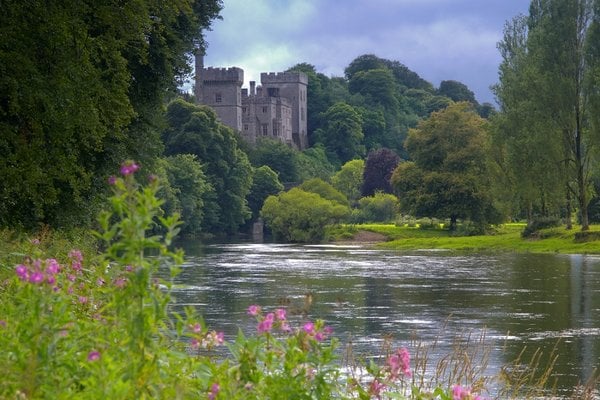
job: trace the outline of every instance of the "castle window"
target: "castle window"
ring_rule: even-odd
[[[304,121],[305,119],[305,115],[304,108],[301,108],[301,120]]]
[[[268,96],[271,97],[279,97],[279,89],[277,88],[268,88]]]
[[[267,113],[267,107],[265,106],[262,107],[262,112],[265,113]]]
[[[247,108],[246,107],[242,107],[242,113],[245,114],[246,114],[247,110]]]
[[[263,136],[267,136],[268,134],[268,124],[262,124],[262,134]]]
[[[278,136],[278,129],[276,125],[274,125],[273,128],[273,136]]]
[[[219,91],[218,93],[215,93],[215,103],[221,103],[222,101],[222,95]]]
[[[247,131],[248,131],[248,124],[244,124],[244,130]]]

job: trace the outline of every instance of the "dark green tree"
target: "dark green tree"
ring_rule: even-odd
[[[132,158],[141,163],[147,172],[161,150],[158,125],[164,95],[177,86],[189,71],[188,54],[197,46],[202,46],[202,32],[218,14],[222,5],[218,0],[200,1],[183,1],[171,4],[139,0],[126,2],[118,5],[113,2],[91,0],[54,2],[5,0],[0,7],[0,150],[0,225],[22,225],[31,229],[41,223],[56,226],[84,225],[91,220],[105,192],[106,179],[125,158]]]
[[[279,175],[279,179],[285,183],[295,182],[299,181],[298,160],[298,151],[277,139],[265,137],[257,139],[256,144],[249,150],[249,157],[252,164],[256,167],[264,165],[268,166]]]
[[[343,163],[351,159],[363,156],[364,152],[362,125],[362,120],[359,112],[353,107],[345,103],[336,103],[328,109],[324,115],[325,127],[317,133],[317,141],[323,144],[327,150],[330,160],[337,164]]]
[[[363,159],[357,159],[346,162],[341,168],[332,178],[332,186],[345,195],[352,204],[356,203],[361,196],[361,188],[363,180],[364,167],[365,163]]]
[[[214,189],[208,182],[203,170],[202,166],[198,161],[196,156],[191,154],[178,154],[160,160],[160,167],[164,170],[167,181],[166,185],[171,195],[164,196],[166,201],[163,207],[165,214],[169,215],[175,212],[179,213],[182,221],[181,232],[184,235],[193,236],[201,233],[205,212],[211,213],[210,206],[204,206],[215,198]]]
[[[236,233],[240,225],[250,218],[250,213],[246,201],[252,182],[252,168],[246,154],[238,148],[236,137],[232,130],[219,122],[214,111],[208,107],[195,105],[178,98],[167,106],[167,115],[168,127],[163,134],[166,151],[169,155],[192,153],[197,156],[199,161],[205,166],[205,172],[208,180],[215,190],[216,198],[206,206],[217,210],[215,219],[204,219],[203,230],[207,232],[219,234],[224,233],[230,234]]]
[[[280,181],[276,172],[266,165],[254,169],[253,182],[247,197],[248,205],[252,212],[253,220],[259,217],[261,209],[267,197],[271,195],[276,195],[284,189],[284,188]]]

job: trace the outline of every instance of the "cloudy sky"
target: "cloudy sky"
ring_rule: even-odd
[[[206,32],[208,47],[204,65],[219,67],[237,66],[245,70],[245,87],[250,79],[259,81],[261,72],[279,72],[304,61],[315,66],[317,71],[329,76],[343,76],[344,68],[356,57],[365,54],[374,54],[382,58],[399,61],[437,87],[442,80],[458,80],[474,91],[479,102],[493,102],[494,98],[488,87],[497,81],[497,70],[500,59],[496,44],[501,39],[504,23],[520,13],[527,14],[529,0],[223,0],[224,8],[221,13],[223,20],[214,21],[211,31]]]

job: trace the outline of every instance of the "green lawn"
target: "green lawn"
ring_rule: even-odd
[[[452,236],[449,231],[441,229],[424,229],[417,227],[376,224],[364,224],[360,225],[348,226],[350,232],[362,230],[380,233],[386,236],[390,240],[377,244],[378,248],[401,250],[434,249],[445,249],[457,251],[504,251],[545,253],[600,254],[600,240],[592,240],[581,243],[575,242],[575,235],[580,229],[567,230],[562,227],[541,230],[538,238],[532,239],[524,239],[520,236],[526,224],[507,224],[497,227],[495,233],[486,235],[474,236]],[[600,238],[600,225],[594,225],[590,227],[590,232],[597,232]]]

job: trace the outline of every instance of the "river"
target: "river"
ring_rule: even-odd
[[[542,352],[540,363],[546,366],[553,350],[558,357],[553,370],[558,383],[558,392],[564,394],[578,383],[588,381],[600,363],[600,257],[576,255],[530,254],[457,255],[440,251],[395,252],[375,250],[357,245],[329,245],[321,246],[238,243],[206,246],[188,242],[183,246],[187,256],[174,292],[178,305],[193,305],[204,317],[212,329],[223,330],[231,340],[240,328],[249,333],[254,332],[256,324],[245,314],[249,305],[258,304],[267,309],[285,306],[298,322],[310,319],[324,319],[344,346],[351,343],[355,355],[381,354],[383,345],[406,346],[414,353],[428,349],[429,368],[455,351],[457,344],[468,342],[474,348],[473,363],[485,366],[485,374],[497,375],[503,365],[509,365],[524,350],[521,364],[527,364],[538,350]],[[309,308],[307,299],[313,300]]]

